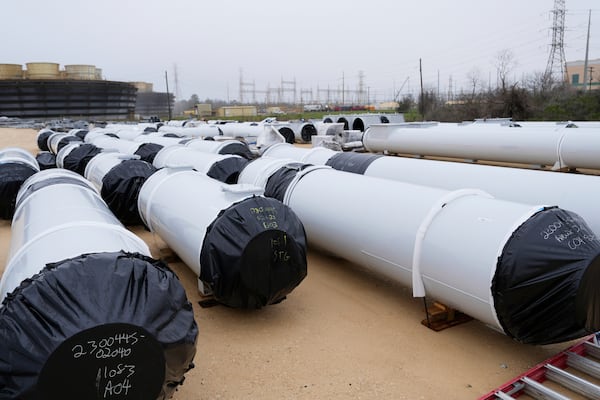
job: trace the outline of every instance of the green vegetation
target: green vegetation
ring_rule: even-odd
[[[420,102],[411,102],[405,114],[405,119],[409,121],[416,116],[415,120],[430,120],[450,122],[456,122],[472,120],[476,118],[510,118],[514,120],[565,121],[569,120],[578,121],[600,120],[600,90],[584,91],[574,89],[568,86],[559,86],[548,89],[541,87],[520,87],[516,84],[509,87],[475,93],[461,94],[451,101],[443,101],[437,98],[433,92],[425,92]]]

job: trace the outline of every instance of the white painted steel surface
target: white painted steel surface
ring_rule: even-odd
[[[218,125],[211,125],[205,124],[197,126],[189,127],[179,127],[167,125],[163,125],[157,130],[162,133],[174,133],[178,135],[189,137],[211,137],[224,135]]]
[[[0,164],[11,163],[18,163],[28,165],[34,169],[38,171],[40,170],[39,165],[35,157],[30,153],[24,149],[17,147],[7,147],[0,149]]]
[[[143,143],[139,143],[121,139],[105,135],[94,137],[90,142],[94,145],[105,150],[111,150],[126,154],[134,154]]]
[[[83,142],[72,142],[61,148],[61,149],[56,156],[56,164],[58,168],[64,168],[64,161],[67,156],[75,149],[85,143]]]
[[[91,159],[86,166],[84,173],[85,178],[90,181],[98,192],[101,193],[103,184],[103,180],[106,175],[111,169],[120,164],[125,160],[134,159],[139,159],[139,156],[115,152],[101,152]]]
[[[159,134],[140,135],[133,139],[134,142],[139,143],[153,143],[158,144],[164,147],[179,145],[183,141],[189,140],[189,138],[179,137],[165,137]]]
[[[298,174],[286,191],[284,204],[289,205],[302,221],[311,244],[376,271],[396,281],[411,286],[421,278],[426,294],[468,314],[503,332],[495,313],[491,289],[491,281],[497,265],[497,259],[511,235],[519,226],[543,207],[534,206],[494,199],[480,191],[471,190],[455,192],[341,172],[322,166],[309,168]],[[273,159],[261,158],[250,163],[240,176],[238,182],[255,184],[266,181],[276,163]],[[418,262],[420,276],[413,277],[413,262]]]
[[[452,190],[463,187],[475,187],[486,191],[498,198],[519,202],[533,204],[541,203],[557,205],[564,209],[576,212],[585,220],[596,234],[600,234],[600,207],[597,202],[600,197],[600,176],[522,169],[429,160],[421,160],[408,158],[385,156],[374,160],[365,171],[365,175],[447,189]]]
[[[452,190],[468,187],[482,189],[497,198],[529,204],[551,204],[577,213],[586,221],[594,232],[600,235],[600,207],[596,202],[600,197],[600,176],[544,171],[453,162],[387,156],[383,156],[374,160],[367,168],[363,175]],[[264,151],[264,156],[279,158],[291,159],[316,165],[325,165],[330,158],[340,153],[329,149],[321,148],[310,149],[295,147],[289,144],[277,144]]]
[[[146,180],[140,191],[138,199],[138,208],[143,221],[151,231],[158,234],[179,256],[196,275],[200,276],[200,255],[207,228],[217,217],[220,212],[233,204],[253,195],[262,195],[262,190],[258,187],[247,185],[229,185],[221,183],[198,172],[185,168],[165,168],[156,172]]]
[[[153,161],[153,165],[157,168],[174,167],[190,167],[201,173],[206,174],[214,164],[229,158],[237,158],[242,159],[242,157],[235,155],[224,155],[204,152],[188,147],[179,145],[181,146],[176,146],[166,147],[160,150],[156,155]]]
[[[58,145],[60,141],[64,138],[68,136],[66,133],[59,132],[55,132],[48,137],[47,142],[48,147],[51,152],[55,155],[57,155],[58,151]]]
[[[322,147],[304,148],[294,146],[288,143],[280,143],[268,147],[261,156],[266,157],[290,159],[310,164],[319,165],[325,165],[328,159],[339,152]]]
[[[13,290],[25,279],[37,273],[48,263],[55,262],[88,253],[121,251],[136,252],[150,256],[150,252],[146,244],[139,238],[121,225],[89,182],[74,172],[62,169],[52,169],[39,172],[31,176],[22,186],[17,197],[17,205],[11,228],[11,242],[7,265],[0,282],[0,300]],[[34,185],[52,178],[62,178],[63,182],[55,182],[29,193],[28,189]]]
[[[552,166],[557,169],[566,167],[579,168],[600,168],[600,134],[594,134],[594,130],[560,127],[551,128],[523,127],[519,128],[500,126],[496,124],[472,124],[461,126],[450,124],[440,124],[426,128],[416,129],[401,125],[381,124],[371,126],[363,135],[363,142],[366,149],[373,152],[383,152],[450,157],[477,160],[485,160],[542,165]]]
[[[213,153],[218,154],[225,149],[228,145],[237,144],[245,145],[244,143],[237,140],[231,140],[217,141],[198,139],[194,139],[185,143],[185,146],[199,150],[205,152]]]

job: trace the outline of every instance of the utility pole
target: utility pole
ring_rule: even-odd
[[[168,82],[168,78],[167,71],[165,71],[166,90],[167,97],[168,113],[168,117],[170,121],[172,118],[171,105],[169,89]]]
[[[584,89],[585,91],[585,86],[588,80],[588,66],[589,44],[590,35],[591,15],[591,9],[589,10],[588,23],[587,35],[586,44],[585,56],[584,67],[584,75],[583,79],[584,85]],[[591,89],[591,78],[590,80],[590,91]],[[591,75],[591,70],[590,73]]]
[[[594,67],[592,66],[590,66],[589,69],[589,90],[592,90],[593,75],[593,71]]]
[[[420,105],[422,120],[424,120],[424,108],[425,110],[424,99],[423,81],[422,72],[422,62],[420,57],[419,62],[420,82],[420,90],[421,94],[420,99]]]

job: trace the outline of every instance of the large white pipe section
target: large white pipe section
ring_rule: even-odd
[[[68,170],[54,169],[37,173],[26,181],[19,192],[12,228],[9,260],[0,282],[0,298],[4,299],[0,313],[0,391],[3,398],[27,398],[33,393],[41,393],[46,398],[63,398],[68,387],[68,397],[85,399],[114,397],[116,385],[135,398],[170,398],[194,358],[197,330],[192,308],[178,279],[166,265],[149,257],[150,253],[145,243],[118,222],[92,187],[84,178]],[[117,366],[125,366],[129,372],[124,375]]]
[[[25,182],[17,197],[17,210],[13,219],[10,250],[8,257],[9,261],[0,283],[0,300],[19,286],[23,280],[39,272],[49,259],[57,261],[77,256],[84,253],[103,252],[124,250],[143,254],[149,256],[150,252],[146,244],[139,238],[124,228],[108,209],[89,181],[71,171],[60,169],[52,169],[37,173]],[[43,187],[44,183],[53,181],[57,183]],[[47,205],[52,205],[52,210],[48,210]],[[66,245],[56,246],[61,243]]]
[[[317,135],[317,129],[312,122],[300,121],[291,121],[286,124],[294,131],[295,141],[299,142],[310,143],[312,136]]]
[[[79,137],[66,134],[66,133],[57,132],[50,135],[47,140],[47,146],[51,152],[56,156],[60,150],[65,146],[72,142],[83,142]]]
[[[538,205],[528,205],[495,199],[480,190],[466,189],[450,191],[341,172],[326,166],[308,166],[264,157],[250,163],[240,174],[239,183],[265,184],[265,195],[280,198],[297,213],[305,227],[311,243],[339,256],[368,267],[400,283],[412,286],[415,296],[427,295],[468,314],[522,342],[539,344],[568,340],[598,330],[600,321],[596,284],[594,280],[600,273],[600,244],[582,219],[575,214],[556,208],[547,209]],[[539,290],[562,295],[541,298]],[[519,290],[522,280],[531,281],[527,290]],[[322,193],[327,193],[327,201],[323,200]]]
[[[247,164],[248,160],[240,156],[230,154],[224,155],[204,152],[188,147],[180,145],[176,146],[166,147],[159,151],[154,159],[153,164],[155,168],[176,167],[191,167],[197,171],[221,182],[232,184],[236,183],[240,172]]]
[[[141,159],[150,163],[152,162],[157,152],[161,150],[164,146],[154,143],[140,143],[121,139],[106,135],[94,137],[91,141],[92,144],[102,149],[115,151],[120,153],[140,156]]]
[[[564,173],[463,163],[355,153],[343,153],[320,147],[309,149],[301,148],[286,144],[278,144],[268,148],[262,155],[266,157],[289,159],[316,165],[327,165],[339,170],[381,178],[451,190],[467,187],[482,189],[497,198],[529,204],[553,204],[579,214],[596,234],[600,235],[600,214],[596,199],[600,198],[600,177],[591,175]]]
[[[174,133],[178,135],[190,137],[207,137],[222,136],[223,134],[222,130],[216,125],[212,125],[204,124],[200,125],[191,127],[177,127],[168,125],[164,125],[159,128],[158,131],[164,133]]]
[[[164,147],[173,146],[177,145],[182,144],[190,140],[190,138],[180,137],[166,137],[161,134],[151,134],[147,135],[141,135],[132,140],[137,143],[153,143],[158,144]]]
[[[125,225],[137,225],[142,223],[137,206],[139,191],[149,176],[156,172],[156,168],[151,164],[142,160],[137,156],[113,152],[104,152],[96,155],[88,162],[83,174],[93,184],[116,217]]]
[[[21,148],[15,147],[0,148],[0,219],[10,220],[13,216],[17,194],[22,184],[32,175],[40,170],[37,160],[27,151]]]
[[[247,144],[237,140],[214,141],[198,139],[195,139],[185,142],[186,146],[200,151],[217,154],[232,154],[239,155],[245,158],[250,159],[254,158]]]
[[[147,180],[140,191],[138,205],[142,218],[149,229],[159,235],[199,277],[199,288],[204,293],[212,293],[218,301],[233,307],[256,308],[279,302],[301,282],[306,274],[306,239],[302,225],[291,210],[276,200],[259,196],[262,190],[253,186],[224,184],[192,170],[164,168],[158,171]]]
[[[449,157],[468,159],[546,165],[551,166],[555,169],[566,168],[600,168],[600,158],[596,156],[600,151],[600,137],[595,130],[559,127],[553,129],[504,127],[493,124],[473,124],[462,126],[445,124],[419,129],[390,124],[371,125],[362,138],[366,149],[372,152],[384,152]]]

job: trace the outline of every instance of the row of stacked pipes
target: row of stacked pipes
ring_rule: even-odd
[[[134,398],[169,399],[193,363],[198,328],[181,283],[165,263],[151,258],[147,245],[123,226],[142,224],[165,242],[198,277],[199,292],[229,307],[258,308],[282,302],[307,275],[307,244],[368,268],[411,288],[415,297],[430,297],[473,317],[520,342],[532,344],[558,343],[600,330],[600,299],[597,282],[600,278],[600,220],[593,201],[598,196],[598,176],[422,159],[426,154],[492,160],[511,154],[505,161],[544,165],[595,168],[590,161],[597,148],[592,129],[568,129],[566,125],[523,126],[480,123],[461,125],[372,123],[362,134],[363,146],[374,153],[342,152],[323,147],[295,147],[273,123],[250,125],[250,130],[223,134],[223,126],[116,125],[64,133],[44,129],[38,132],[38,157],[18,148],[0,149],[0,199],[3,219],[12,219],[11,245],[7,266],[0,282],[0,335],[8,345],[0,350],[0,395],[10,398],[62,395],[65,382],[73,382],[73,398],[93,398],[99,393],[115,390],[116,379],[97,379],[98,371],[126,363],[131,367],[127,379],[117,383]],[[86,343],[102,343],[111,356],[97,359]],[[385,155],[381,153],[417,154],[421,159]],[[252,136],[260,146],[250,146],[244,139]],[[551,148],[564,150],[551,156]]]

